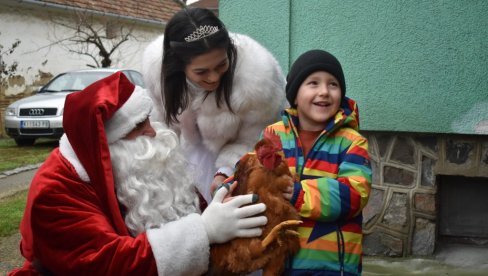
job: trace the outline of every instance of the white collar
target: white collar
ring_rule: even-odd
[[[81,179],[82,180],[86,182],[90,182],[89,176],[83,166],[79,160],[70,143],[66,135],[64,133],[59,142],[59,148],[60,152],[72,165],[75,169],[78,175]]]

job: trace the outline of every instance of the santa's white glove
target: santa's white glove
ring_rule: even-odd
[[[262,229],[259,227],[267,224],[267,218],[264,216],[254,216],[265,211],[266,207],[264,203],[248,205],[256,201],[257,195],[243,195],[237,196],[224,203],[223,200],[228,191],[228,186],[223,186],[226,188],[221,188],[216,192],[212,201],[205,210],[202,215],[203,220],[210,244],[215,243],[223,243],[238,237],[256,237],[262,235]],[[246,204],[247,206],[239,207]]]

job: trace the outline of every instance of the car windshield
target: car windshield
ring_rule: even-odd
[[[56,78],[46,85],[39,93],[60,92],[67,92],[78,91],[82,90],[89,85],[96,81],[108,76],[114,72],[70,72],[61,75]]]

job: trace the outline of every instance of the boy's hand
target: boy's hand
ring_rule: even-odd
[[[290,176],[290,182],[286,189],[282,191],[282,194],[285,199],[289,201],[290,201],[293,195],[294,185],[293,179]]]

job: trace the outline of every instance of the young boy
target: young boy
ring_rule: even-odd
[[[291,202],[299,212],[303,221],[299,228],[301,249],[293,258],[288,272],[294,275],[361,275],[362,245],[362,210],[368,201],[372,174],[369,161],[367,139],[358,133],[359,120],[357,105],[353,100],[345,97],[346,87],[341,65],[337,59],[329,53],[321,50],[311,50],[301,55],[292,66],[287,78],[286,95],[291,107],[283,111],[281,121],[267,127],[263,133],[263,137],[279,136],[291,172],[296,175]]]

